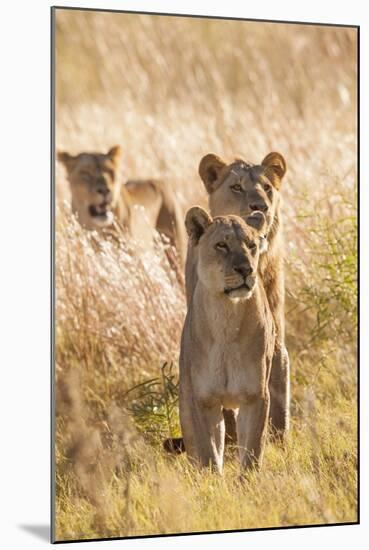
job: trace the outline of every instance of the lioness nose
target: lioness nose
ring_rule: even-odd
[[[252,273],[252,268],[247,264],[242,264],[234,267],[234,271],[239,274],[243,277],[245,278]]]

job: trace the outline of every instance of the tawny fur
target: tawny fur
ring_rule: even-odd
[[[196,277],[182,334],[180,359],[179,402],[180,419],[185,448],[190,459],[201,466],[211,466],[222,473],[225,433],[222,408],[233,410],[235,416],[240,460],[242,467],[261,466],[269,414],[269,392],[268,385],[275,341],[275,330],[272,316],[258,269],[261,237],[265,223],[265,216],[259,212],[254,212],[246,218],[248,225],[239,217],[229,216],[212,218],[199,207],[192,207],[186,217],[186,225],[192,246],[197,252]]]
[[[159,180],[152,179],[132,180],[122,183],[120,175],[121,158],[122,154],[119,146],[114,146],[106,153],[83,153],[73,156],[65,152],[58,152],[58,158],[65,166],[70,185],[72,200],[72,210],[77,216],[80,223],[87,229],[102,230],[108,234],[114,221],[132,234],[137,224],[134,218],[135,209],[144,208],[146,225],[167,236],[172,246],[176,247],[181,261],[184,262],[186,240],[185,236],[182,209],[175,195],[169,186]],[[143,234],[146,228],[142,230]]]

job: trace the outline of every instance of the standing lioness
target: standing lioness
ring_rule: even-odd
[[[243,467],[261,464],[269,411],[269,393],[268,384],[275,341],[274,322],[258,270],[261,236],[265,230],[266,221],[263,212],[254,212],[246,218],[247,224],[237,216],[212,217],[200,207],[192,207],[186,215],[186,228],[192,244],[197,250],[196,279],[182,334],[180,358],[179,401],[180,422],[186,450],[191,459],[203,466],[213,465],[218,471],[222,472],[225,430],[222,408],[234,410],[237,416],[237,434],[240,458]]]

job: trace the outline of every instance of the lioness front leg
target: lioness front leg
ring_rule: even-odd
[[[222,473],[223,465],[224,445],[225,429],[221,406],[215,405],[210,407],[194,401],[192,403],[192,410],[187,410],[185,414],[181,413],[181,425],[183,437],[188,457],[204,467],[214,467],[217,472]]]
[[[240,461],[243,468],[249,468],[253,466],[260,468],[264,450],[268,419],[270,401],[268,390],[264,396],[253,397],[252,400],[247,401],[240,406],[237,421],[237,430],[239,450]]]
[[[271,424],[275,435],[279,438],[283,440],[288,432],[289,426],[290,391],[290,374],[289,359],[287,350],[284,345],[280,346],[276,345],[273,356],[271,373],[270,378],[269,385],[271,402],[270,407],[270,414]]]

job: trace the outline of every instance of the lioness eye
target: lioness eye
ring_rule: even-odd
[[[255,252],[257,248],[257,245],[255,243],[251,243],[248,248],[253,252]]]
[[[228,250],[228,248],[227,244],[223,242],[220,242],[215,245],[215,248],[219,250],[226,251]]]
[[[241,185],[239,184],[235,184],[231,186],[231,189],[236,192],[240,192],[242,189]]]
[[[263,186],[264,190],[268,192],[271,191],[271,185],[267,184],[269,183],[264,183]]]

